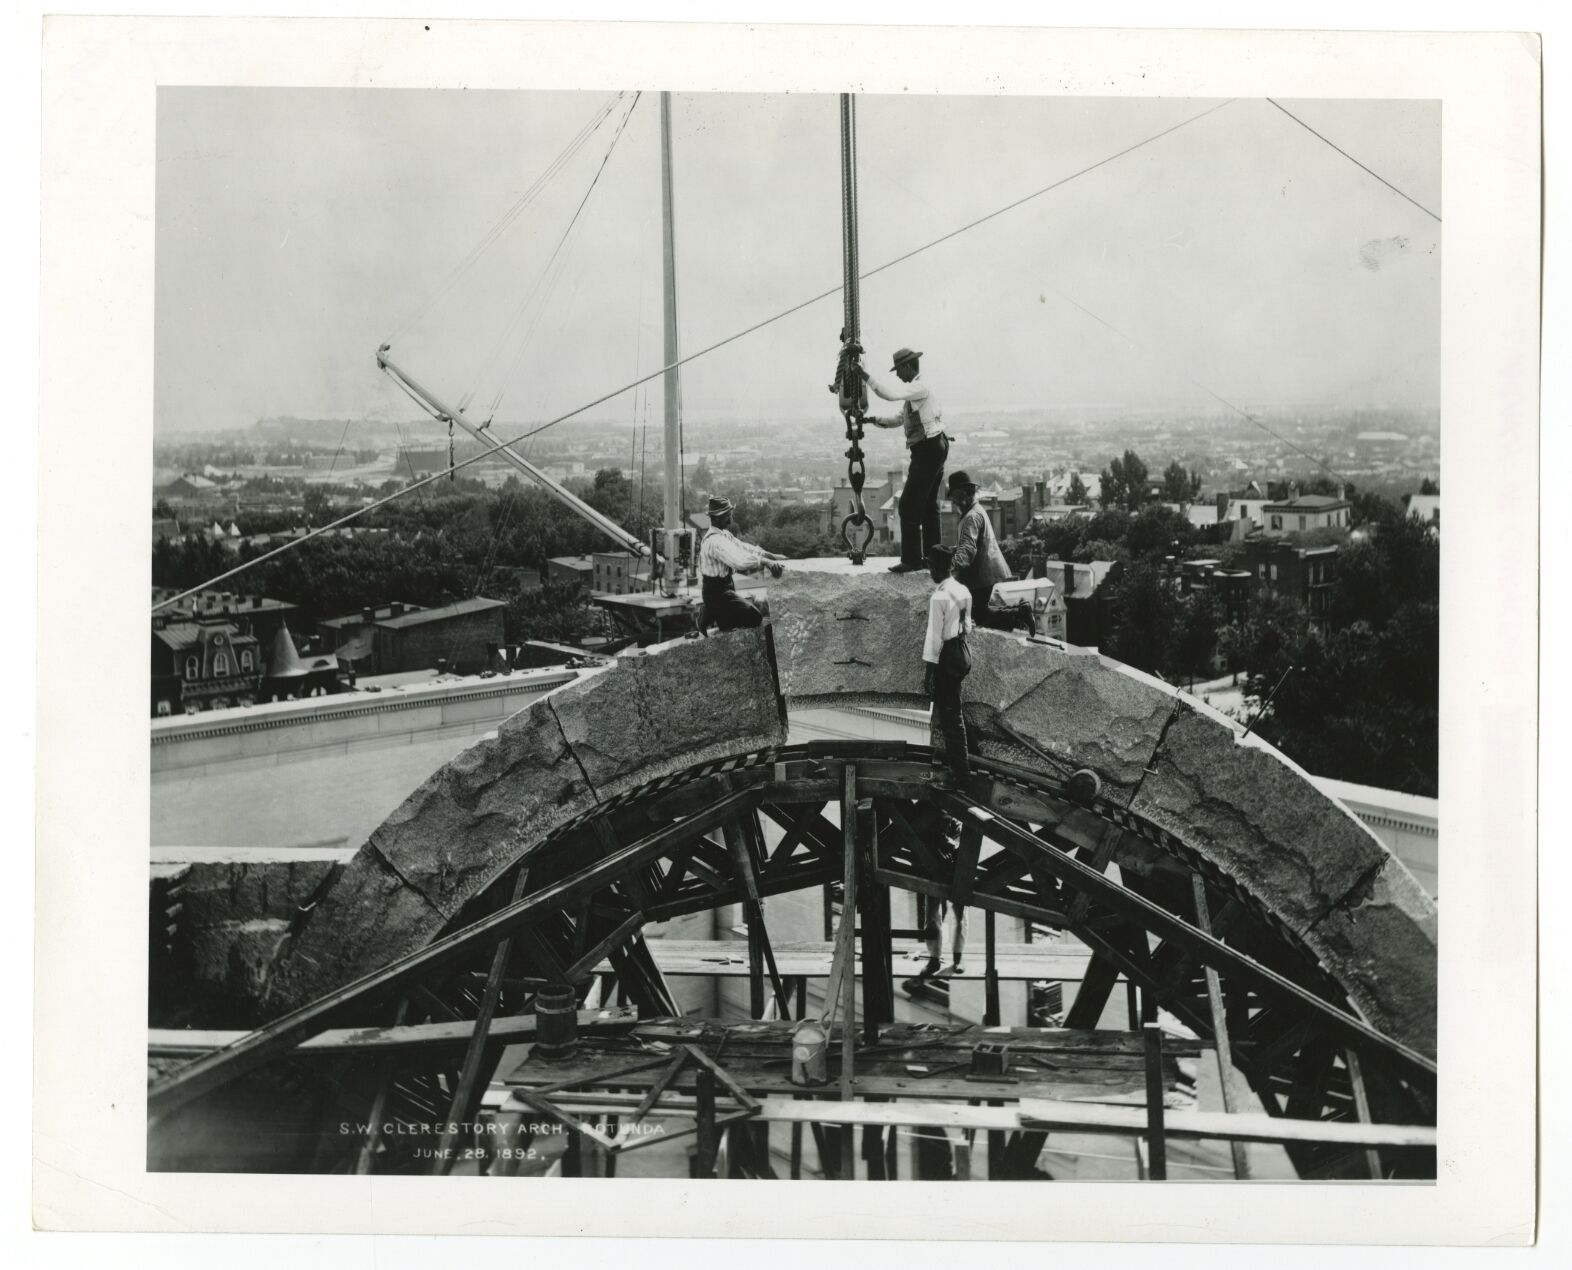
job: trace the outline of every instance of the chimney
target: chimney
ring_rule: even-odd
[[[1073,563],[1067,562],[1063,566],[1064,586],[1064,593],[1066,597],[1074,593],[1076,585],[1075,578],[1075,567]]]
[[[372,625],[375,621],[375,609],[372,607],[365,607],[362,611],[362,622],[367,625]]]

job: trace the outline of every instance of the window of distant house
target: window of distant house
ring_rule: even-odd
[[[1299,528],[1303,529],[1305,526],[1305,519],[1302,515],[1299,519]]]
[[[223,654],[218,654],[215,658],[215,675],[222,676],[229,674],[229,664],[228,657]]]
[[[1270,579],[1274,582],[1278,580],[1278,565],[1274,563],[1270,565]]]
[[[198,678],[199,674],[199,659],[193,656],[187,658],[185,662],[185,677],[189,680],[194,680]]]
[[[1267,575],[1267,567],[1264,563],[1258,566],[1258,576],[1264,580]]]
[[[248,672],[252,670],[253,666],[252,655],[250,651],[243,651],[240,655],[240,662],[242,670]]]
[[[1279,531],[1282,527],[1282,518],[1279,514],[1272,517],[1272,528]]]

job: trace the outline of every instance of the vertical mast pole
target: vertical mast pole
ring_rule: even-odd
[[[679,358],[676,294],[671,143],[671,105],[669,92],[661,92],[660,98],[662,227],[664,366],[664,511],[663,515],[665,568],[663,574],[663,592],[668,596],[675,593],[677,586],[673,535],[682,528],[679,393],[677,362]]]

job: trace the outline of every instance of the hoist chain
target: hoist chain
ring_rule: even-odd
[[[852,94],[841,94],[842,219],[845,275],[843,289],[844,317],[837,371],[829,390],[837,395],[849,445],[845,452],[848,462],[848,483],[852,491],[852,512],[841,523],[840,536],[853,564],[862,565],[875,528],[863,502],[862,492],[867,473],[861,443],[867,408],[867,391],[861,371],[858,240],[855,144],[855,106]],[[860,543],[853,541],[854,528],[863,530]]]

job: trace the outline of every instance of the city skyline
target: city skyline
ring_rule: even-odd
[[[1189,410],[1217,405],[1206,389],[1245,409],[1276,400],[1434,410],[1439,394],[1439,224],[1307,131],[1313,126],[1425,207],[1439,208],[1439,108],[1427,102],[1228,102],[1112,98],[859,98],[861,237],[865,271],[1166,130],[1175,130],[867,280],[863,328],[876,374],[896,342],[924,348],[927,374],[958,424],[970,413],[1084,408]],[[660,268],[655,95],[550,94],[367,90],[162,89],[159,97],[156,424],[159,434],[243,428],[268,415],[418,422],[423,416],[374,370],[372,351],[392,333],[399,362],[446,397],[471,392],[480,411],[502,392],[501,417],[543,421],[659,368]],[[679,323],[685,355],[835,285],[840,244],[834,98],[678,94],[674,99]],[[684,409],[691,418],[761,423],[833,413],[826,398],[841,316],[834,295],[683,368]],[[403,330],[398,323],[424,301],[582,126],[604,115],[600,128],[516,217],[476,267]],[[520,308],[555,246],[557,272]],[[514,336],[488,364],[481,354],[512,320]],[[644,409],[629,393],[591,414]]]

